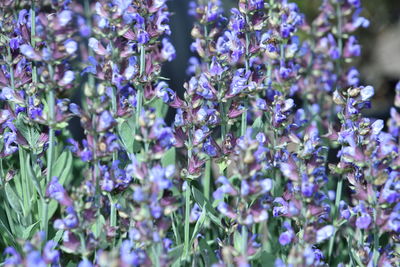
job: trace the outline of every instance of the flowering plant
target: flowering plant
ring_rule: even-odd
[[[304,15],[296,4],[287,0],[241,0],[227,14],[219,0],[189,2],[189,13],[195,21],[191,34],[193,39],[184,93],[173,90],[161,73],[163,62],[174,60],[177,52],[170,40],[169,12],[166,0],[105,0],[93,1],[55,0],[51,1],[3,0],[0,9],[0,247],[0,263],[5,266],[256,266],[394,266],[400,261],[400,140],[400,83],[396,88],[395,106],[388,121],[365,117],[362,110],[370,108],[375,88],[361,85],[360,74],[351,62],[362,53],[356,35],[357,28],[369,26],[369,21],[361,15],[361,0],[322,0],[318,16],[312,21]],[[79,119],[85,135],[78,139],[67,126],[72,118]],[[174,112],[176,119],[169,125],[165,120],[168,109]],[[80,101],[71,101],[73,93],[81,96]]]

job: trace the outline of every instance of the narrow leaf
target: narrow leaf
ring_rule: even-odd
[[[167,151],[161,159],[162,166],[165,167],[169,166],[170,165],[174,165],[176,161],[176,150],[174,146]]]
[[[205,205],[202,209],[201,215],[200,216],[195,225],[195,227],[193,231],[192,237],[191,238],[189,247],[192,247],[192,245],[194,241],[201,229],[205,221],[207,213],[205,207]]]
[[[5,190],[7,198],[8,201],[11,206],[15,212],[20,213],[20,215],[23,215],[22,208],[22,202],[20,198],[16,194],[8,182],[5,185]]]

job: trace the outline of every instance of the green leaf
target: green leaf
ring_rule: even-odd
[[[262,118],[262,116],[260,116],[253,122],[252,127],[253,131],[252,132],[253,138],[259,133],[264,131],[264,124]]]
[[[220,218],[218,218],[218,214],[219,214],[212,206],[209,201],[205,198],[203,193],[195,187],[193,185],[192,189],[194,198],[198,205],[205,208],[208,213],[207,214],[211,221],[215,223],[215,224],[223,229],[225,229],[224,228],[221,222]]]
[[[31,234],[32,230],[33,230],[39,226],[39,222],[41,221],[38,221],[34,223],[23,230],[22,235],[24,240],[29,240],[32,236]]]
[[[182,261],[181,255],[182,257],[184,245],[183,244],[179,244],[181,245],[176,246],[169,251],[168,254],[169,258],[172,259],[172,266],[181,266],[180,263],[181,259]]]
[[[167,151],[161,159],[162,166],[165,167],[169,166],[170,165],[174,165],[176,161],[176,150],[174,146]]]
[[[67,267],[74,267],[78,266],[78,262],[75,262],[71,260],[71,262],[70,260],[66,266]]]
[[[242,251],[242,237],[240,232],[239,231],[235,231],[234,234],[234,248],[238,251]]]
[[[135,141],[134,136],[135,129],[134,131],[135,124],[134,121],[134,117],[132,117],[125,121],[120,124],[119,123],[118,131],[121,142],[124,147],[127,151],[130,154],[139,152],[140,150],[140,146],[139,142]]]
[[[224,171],[228,166],[228,162],[225,160],[221,161],[219,164],[218,162],[219,172],[222,174]]]
[[[20,198],[16,194],[13,189],[8,182],[5,185],[5,191],[7,199],[13,210],[23,216],[22,202]]]
[[[64,170],[66,165],[67,165],[69,160],[70,161],[72,162],[72,158],[71,153],[69,150],[66,150],[61,153],[61,154],[57,159],[53,165],[52,170],[52,176],[57,176],[59,180],[60,178],[60,177]]]
[[[103,216],[102,215],[98,215],[98,219],[97,217],[98,222],[93,223],[91,229],[95,237],[98,238],[100,235],[105,234],[104,231],[102,231],[105,224],[105,220]]]
[[[73,162],[73,157],[70,151],[69,150],[65,150],[58,158],[55,163],[53,167],[53,171],[52,172],[53,176],[57,176],[58,178],[59,183],[62,185],[66,184],[66,181],[71,177],[71,173]],[[54,200],[51,200],[49,204],[49,219],[52,218],[58,207],[58,202]]]
[[[195,225],[192,236],[191,238],[189,247],[192,247],[192,245],[194,241],[201,229],[204,224],[205,221],[207,217],[206,218],[207,213],[205,207],[205,205],[202,209],[201,215],[200,216]]]
[[[201,256],[202,254],[205,264],[205,266],[210,266],[215,263],[219,261],[218,260],[213,250],[205,240],[206,239],[200,239],[199,244],[200,250]]]
[[[34,172],[30,163],[30,156],[28,153],[26,164],[29,177],[31,177],[34,185],[36,189],[36,190],[42,199],[44,197],[43,194],[40,184],[40,183],[35,172]]]
[[[0,228],[1,236],[7,241],[8,245],[15,245],[16,243],[14,237],[14,235],[12,234],[7,226],[6,220],[7,219],[2,216],[0,216]]]
[[[52,239],[55,243],[59,243],[59,242],[63,236],[64,232],[64,230],[58,230],[55,235],[53,239]]]
[[[276,259],[274,255],[265,251],[264,250],[261,254],[260,259],[261,257],[261,262],[265,263],[269,262],[271,263],[275,262],[275,258]]]
[[[22,114],[20,113],[18,116],[16,121],[15,122],[15,126],[26,140],[31,148],[36,148],[40,135],[39,131],[34,128],[29,126],[25,124],[24,119]]]
[[[157,98],[149,105],[154,108],[155,108],[156,112],[157,119],[158,118],[165,118],[166,115],[168,111],[168,105],[163,102],[161,98]]]

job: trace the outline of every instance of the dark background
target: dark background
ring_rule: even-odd
[[[400,76],[400,0],[362,0],[363,8],[363,16],[370,20],[370,27],[366,29],[359,29],[357,33],[360,43],[363,48],[361,57],[354,63],[360,72],[362,84],[375,86],[376,94],[373,102],[373,106],[368,115],[384,118],[388,116],[389,110],[393,103],[394,95],[394,87]],[[176,59],[172,62],[165,64],[164,71],[164,76],[170,78],[170,87],[180,93],[184,90],[182,86],[184,81],[188,80],[186,73],[188,59],[192,55],[189,48],[192,41],[190,33],[193,24],[193,20],[187,13],[189,0],[171,0],[167,2],[170,9],[174,14],[171,18],[171,26],[172,30],[171,41],[175,46],[177,53]],[[321,0],[298,0],[296,1],[309,22],[318,14]],[[238,0],[223,0],[225,11],[229,15],[229,9],[237,5]]]

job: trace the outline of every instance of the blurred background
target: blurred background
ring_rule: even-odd
[[[375,89],[375,95],[373,99],[372,108],[365,112],[365,116],[386,119],[389,117],[389,111],[393,104],[395,92],[395,85],[400,79],[400,0],[361,0],[363,8],[362,15],[370,20],[370,27],[365,29],[360,27],[356,33],[362,46],[362,55],[357,61],[353,62],[360,72],[361,84],[368,85],[372,85]],[[172,33],[170,38],[176,49],[176,59],[171,62],[165,63],[163,69],[163,76],[170,78],[169,84],[181,97],[184,91],[183,84],[191,78],[186,75],[186,69],[188,65],[188,59],[193,55],[190,50],[190,45],[193,40],[190,33],[193,25],[193,18],[188,15],[188,7],[191,0],[166,0],[170,10],[173,14],[170,21]],[[306,15],[307,21],[310,22],[318,15],[318,10],[321,4],[321,0],[289,0],[297,3],[302,12]],[[83,137],[83,130],[80,125],[80,118],[73,118],[70,122],[69,128],[74,137],[80,141]],[[229,10],[233,7],[237,7],[238,0],[222,0],[226,15],[229,15]],[[165,120],[169,125],[173,122],[175,110],[170,109]],[[80,104],[81,92],[77,91],[71,100]]]
[[[354,63],[360,72],[362,84],[371,85],[375,88],[376,92],[373,103],[373,108],[365,115],[381,118],[387,118],[389,114],[389,110],[393,103],[395,85],[400,78],[400,0],[361,0],[364,9],[362,15],[370,20],[370,27],[366,29],[360,28],[357,33],[359,41],[363,48],[361,57]],[[164,76],[170,78],[170,87],[180,93],[184,90],[182,85],[188,78],[186,74],[187,63],[189,58],[192,54],[190,51],[190,45],[192,41],[190,33],[193,24],[193,20],[187,13],[189,0],[170,0],[167,2],[170,9],[174,14],[171,19],[171,23],[172,33],[171,40],[175,47],[177,52],[177,56],[175,60],[164,65]],[[304,14],[306,14],[307,19],[310,23],[317,15],[321,0],[295,0]],[[229,10],[237,5],[238,0],[222,0],[227,15]],[[169,114],[168,122],[173,114]]]

